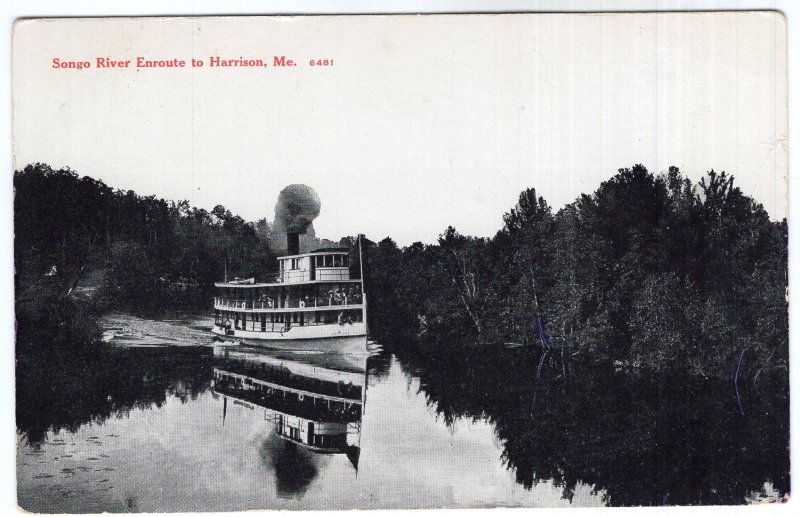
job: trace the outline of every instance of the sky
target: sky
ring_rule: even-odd
[[[13,39],[13,131],[15,168],[38,161],[103,180],[108,185],[211,209],[219,203],[248,220],[272,219],[278,192],[289,183],[312,185],[322,199],[322,212],[314,224],[317,236],[333,239],[362,232],[374,240],[390,236],[402,246],[416,241],[431,242],[450,224],[466,235],[492,236],[523,190],[532,186],[556,209],[595,189],[619,169],[641,163],[655,173],[676,165],[696,181],[709,169],[725,170],[776,219],[786,215],[786,30],[779,13],[559,14],[512,15],[51,20],[18,22]],[[202,59],[206,66],[162,69],[97,69],[96,57],[135,60],[138,55],[151,59]],[[210,68],[209,57],[271,59],[277,54],[297,61],[296,67]],[[53,68],[53,59],[91,62],[91,67],[82,70]],[[333,59],[333,67],[309,67],[310,59]]]

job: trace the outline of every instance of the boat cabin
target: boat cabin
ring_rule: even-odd
[[[337,281],[350,279],[349,260],[349,251],[344,248],[335,248],[331,249],[323,249],[300,255],[292,255],[279,258],[279,282],[287,284],[302,283],[314,281]]]

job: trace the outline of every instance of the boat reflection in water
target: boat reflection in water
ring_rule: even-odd
[[[213,391],[223,397],[223,425],[229,402],[254,409],[263,407],[263,419],[274,426],[276,435],[285,442],[285,452],[295,452],[298,447],[317,454],[344,454],[357,471],[360,452],[361,423],[365,404],[367,379],[366,354],[310,353],[246,348],[241,345],[232,347],[219,344],[214,352]]]

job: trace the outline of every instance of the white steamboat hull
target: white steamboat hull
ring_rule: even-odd
[[[250,340],[271,341],[338,338],[343,337],[366,336],[366,325],[362,322],[355,322],[341,325],[336,324],[326,325],[294,326],[285,331],[279,332],[269,332],[251,331],[236,329],[232,329],[229,331],[234,333],[226,333],[225,329],[217,325],[213,327],[212,332],[219,335],[231,338],[244,338]]]
[[[356,322],[351,324],[339,325],[325,325],[293,327],[284,332],[262,332],[233,329],[231,333],[226,333],[224,328],[217,325],[213,327],[212,332],[226,339],[239,340],[250,346],[259,346],[282,350],[347,353],[366,353],[366,325],[362,322]]]

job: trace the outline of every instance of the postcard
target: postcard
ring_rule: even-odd
[[[14,263],[17,505],[32,513],[179,512],[522,507],[526,508],[780,504],[790,500],[786,21],[779,12],[737,12],[64,18],[19,20],[13,30]]]

